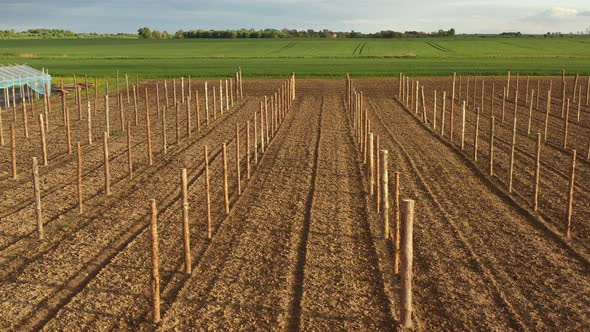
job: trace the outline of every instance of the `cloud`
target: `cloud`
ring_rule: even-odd
[[[533,21],[557,21],[574,20],[582,16],[590,16],[590,12],[587,11],[581,12],[579,10],[571,8],[554,7],[543,11],[537,14],[528,17],[528,20]]]

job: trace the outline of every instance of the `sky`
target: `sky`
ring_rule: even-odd
[[[585,31],[590,25],[590,1],[500,0],[491,1],[467,0],[448,1],[434,0],[354,0],[329,1],[323,0],[164,0],[79,0],[75,1],[55,0],[0,0],[0,30],[13,29],[20,31],[32,28],[56,28],[82,32],[116,33],[120,32],[135,33],[137,29],[144,26],[173,33],[178,30],[209,29],[269,28],[310,29],[328,29],[336,31],[348,31],[373,32],[383,30],[394,30],[398,31],[415,30],[428,32],[444,29],[456,28],[457,33],[498,33],[506,31],[519,31],[523,33],[572,32]]]

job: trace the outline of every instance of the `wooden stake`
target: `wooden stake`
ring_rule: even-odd
[[[374,184],[375,186],[374,179],[374,135],[373,133],[369,133],[368,148],[368,160],[369,158],[367,165],[367,178],[369,182],[369,193],[372,197],[374,194]]]
[[[183,238],[185,265],[185,274],[191,274],[192,267],[191,264],[190,239],[189,220],[189,211],[188,194],[188,190],[187,169],[183,167],[181,174],[181,182],[183,201],[182,205],[183,209]]]
[[[68,108],[66,106],[66,136],[68,148],[68,154],[72,154],[72,147],[71,136],[70,117],[70,113]]]
[[[578,124],[580,122],[581,104],[581,86],[579,86],[578,100],[577,115],[577,120]]]
[[[200,131],[201,124],[200,111],[200,105],[199,94],[198,90],[195,90],[195,109],[197,124],[197,131]]]
[[[27,100],[23,99],[22,104],[23,118],[24,130],[25,134],[25,138],[29,139],[28,122],[28,118],[26,105],[26,101]]]
[[[128,170],[129,178],[132,179],[133,177],[133,167],[132,156],[131,137],[131,130],[130,121],[128,121],[127,126],[128,130],[127,131],[127,142],[128,162]]]
[[[108,195],[107,196],[111,194],[110,185],[110,175],[109,158],[108,139],[108,135],[105,131],[103,134],[103,141],[104,163],[105,185],[105,195]]]
[[[167,154],[167,132],[166,113],[166,109],[165,107],[162,111],[162,119],[161,117],[162,125],[162,137],[163,153],[164,155]]]
[[[33,183],[35,199],[35,206],[37,223],[38,237],[39,240],[43,240],[44,238],[42,210],[40,188],[40,184],[37,159],[38,158],[34,157],[32,159],[32,167]]]
[[[534,100],[535,90],[532,90],[531,95],[531,102],[529,106],[529,114],[528,121],[527,134],[530,135],[531,130],[532,118],[533,104],[532,100]]]
[[[494,175],[494,144],[495,124],[495,118],[492,114],[490,122],[490,131],[489,152],[489,175],[492,176]]]
[[[11,158],[12,164],[11,162],[12,168],[11,166],[12,174],[12,178],[15,179],[17,178],[17,167],[16,146],[16,132],[14,127],[14,123],[11,123],[10,129],[11,131]]]
[[[441,136],[444,136],[445,121],[446,103],[446,91],[443,91],[442,101],[441,118]]]
[[[462,152],[464,150],[465,136],[466,117],[466,112],[465,101],[463,101],[462,106],[461,128],[461,148]]]
[[[120,121],[120,126],[121,132],[125,131],[125,119],[123,109],[123,95],[121,94],[119,94],[119,103]]]
[[[474,144],[474,160],[477,161],[478,161],[478,149],[479,133],[480,113],[480,107],[476,108],[476,121],[475,125]]]
[[[173,104],[176,105],[178,104],[177,96],[177,92],[176,83],[175,79],[172,80],[173,90]]]
[[[166,79],[164,82],[164,90],[165,96],[166,106],[167,110],[170,106],[169,103],[169,100],[168,87]]]
[[[454,114],[456,95],[456,74],[454,71],[453,75],[452,88],[451,107],[451,114]],[[452,135],[450,136],[452,137]],[[452,142],[452,138],[451,139]]]
[[[187,125],[186,123],[187,129],[187,134],[188,138],[191,138],[192,134],[191,133],[192,128],[191,117],[191,108],[190,101],[191,101],[190,97],[187,97],[186,102],[186,107]]]
[[[547,98],[546,111],[544,129],[544,133],[543,138],[545,142],[547,139],[549,118],[551,106],[551,90],[550,88],[547,92]]]
[[[221,80],[219,80],[219,98],[220,114],[222,115],[224,114],[224,110],[223,93],[223,81]]]
[[[381,208],[381,197],[380,193],[381,189],[380,172],[381,172],[380,157],[380,146],[379,135],[375,134],[374,140],[375,138],[375,158],[376,156],[375,167],[376,171],[374,179],[375,179],[376,193],[376,207],[377,213],[379,213]]]
[[[564,120],[564,129],[563,144],[563,148],[564,150],[567,149],[568,138],[569,118],[570,104],[570,100],[568,97],[567,102],[567,106],[565,115]]]
[[[250,180],[251,172],[251,152],[250,145],[251,147],[250,132],[250,121],[247,121],[247,127],[246,134],[247,132],[246,141],[246,147],[247,167],[247,180]]]
[[[437,113],[437,92],[438,91],[434,90],[434,94],[433,111],[433,130],[436,131]]]
[[[137,93],[137,88],[134,84],[133,89],[134,108],[135,125],[137,126],[139,122],[138,112]]]
[[[181,103],[185,103],[185,90],[184,77],[181,77]]]
[[[400,227],[401,229],[400,210],[400,199],[399,195],[400,181],[400,173],[395,171],[394,176],[395,182],[394,186],[395,190],[394,195],[394,204],[395,222],[394,247],[394,274],[399,274],[400,256],[400,241],[401,234]]]
[[[43,114],[39,114],[39,122],[41,141],[43,163],[44,167],[48,165],[48,157],[47,153],[46,136],[45,131],[44,118]]]
[[[151,139],[151,124],[149,107],[148,98],[148,91],[146,87],[145,89],[146,104],[145,121],[146,125],[147,147],[147,152],[149,165],[152,166],[153,164],[152,144]]]
[[[224,195],[225,211],[227,215],[230,211],[229,200],[228,177],[227,156],[226,149],[226,145],[227,144],[223,143],[222,148],[223,162],[224,170],[223,179]]]
[[[533,203],[534,211],[538,211],[538,200],[539,186],[540,172],[541,162],[540,164],[541,152],[542,142],[540,133],[538,133],[537,136],[536,163],[535,161],[535,173],[534,192],[534,196]]]
[[[126,89],[127,97],[127,104],[130,104],[130,94],[129,83],[128,74],[125,74]]]
[[[511,149],[510,165],[509,172],[509,187],[508,189],[509,193],[512,193],[513,185],[513,172],[514,166],[515,150],[517,127],[517,119],[518,118],[514,117],[513,124],[513,131]]]
[[[156,89],[156,107],[157,119],[159,119],[160,115],[161,108],[160,104],[160,100],[159,85],[157,81],[155,85]]]
[[[382,215],[384,228],[384,239],[390,239],[389,212],[389,191],[388,186],[389,182],[388,175],[388,150],[381,150],[382,172],[381,182],[382,192],[377,195],[381,195],[383,203],[383,211]]]
[[[239,129],[239,125],[240,124],[236,123],[236,175],[237,173],[236,179],[237,183],[238,195],[241,195],[242,191],[241,186],[241,180],[240,153],[240,148]]]
[[[257,125],[258,127],[257,118],[257,112],[254,112],[254,163],[257,164],[258,162],[258,144]]]
[[[104,96],[105,102],[105,118],[106,132],[108,137],[110,137],[110,126],[109,103],[109,99],[108,95],[106,95]],[[64,114],[67,113],[67,107],[66,109]]]
[[[576,151],[575,148],[572,152],[572,164],[571,168],[569,188],[568,195],[567,220],[566,238],[571,239],[571,222],[573,210],[573,198],[575,187],[575,180],[576,158]]]
[[[218,118],[217,117],[217,110],[216,93],[216,88],[214,85],[213,90],[213,103],[214,119]]]
[[[84,208],[83,207],[83,200],[82,179],[83,174],[82,171],[83,164],[82,157],[82,150],[81,145],[78,141],[77,144],[77,185],[78,203],[78,207],[79,213],[83,213]]]
[[[209,164],[207,146],[204,146],[204,155],[205,169],[206,191],[207,214],[207,239],[211,239],[212,235],[212,231],[211,208],[211,200],[210,191],[209,168]]]
[[[409,329],[413,327],[412,318],[412,283],[413,253],[413,230],[414,208],[414,201],[412,200],[406,199],[402,201],[402,220],[403,224],[402,231],[402,250],[401,273],[401,292],[400,296],[401,302],[401,313],[400,317],[402,328]]]
[[[586,106],[590,106],[590,75],[589,75],[587,84],[586,99]]]
[[[179,104],[177,103],[175,107],[175,124],[176,140],[176,144],[179,144],[180,140],[180,115]]]
[[[152,265],[152,274],[151,278],[152,288],[152,320],[155,325],[161,321],[160,315],[160,285],[159,262],[158,233],[158,212],[156,206],[156,201],[153,199],[150,200],[151,214],[151,233]]]

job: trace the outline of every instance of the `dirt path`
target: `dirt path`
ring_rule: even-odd
[[[354,150],[345,117],[341,99],[332,94],[326,101],[326,109],[322,123],[322,135],[320,139],[317,166],[314,176],[313,196],[308,214],[309,226],[309,234],[306,246],[301,289],[300,318],[296,328],[303,330],[391,330],[394,326],[377,263],[377,259],[368,225],[363,186],[354,155]]]
[[[341,98],[333,94],[323,98],[304,95],[301,105],[293,111],[287,130],[276,137],[277,143],[271,147],[257,174],[220,232],[165,317],[162,326],[164,330],[181,330],[189,327],[215,329],[287,329],[291,330],[362,329],[381,330],[394,326],[376,264],[376,256],[366,223],[364,194],[352,153],[353,149],[341,108]]]
[[[388,99],[379,99],[370,107],[373,119],[381,131],[385,130],[389,147],[402,153],[406,166],[401,169],[411,172],[414,189],[406,193],[415,195],[420,209],[431,207],[435,214],[426,219],[418,218],[416,241],[418,263],[416,267],[418,316],[424,321],[424,328],[429,329],[445,326],[462,329],[501,328],[530,329],[556,329],[567,327],[580,330],[585,324],[586,307],[590,304],[590,289],[587,282],[588,270],[565,249],[532,224],[514,208],[507,204],[492,191],[443,144],[433,137],[396,103]]]

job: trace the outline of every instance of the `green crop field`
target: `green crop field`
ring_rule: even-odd
[[[293,71],[300,76],[341,76],[348,72],[356,76],[387,76],[396,75],[401,71],[411,75],[446,75],[454,71],[463,74],[498,75],[510,70],[533,75],[558,75],[564,67],[571,73],[590,74],[590,38],[578,37],[551,38],[535,37],[456,37],[451,38],[389,39],[252,39],[219,40],[205,39],[169,40],[98,39],[42,40],[0,40],[0,64],[28,64],[38,68],[45,67],[55,76],[85,75],[92,76],[112,76],[115,70],[133,75],[137,74],[144,78],[158,78],[178,76],[211,77],[231,75],[237,66],[241,66],[248,77],[271,77],[284,76]]]

